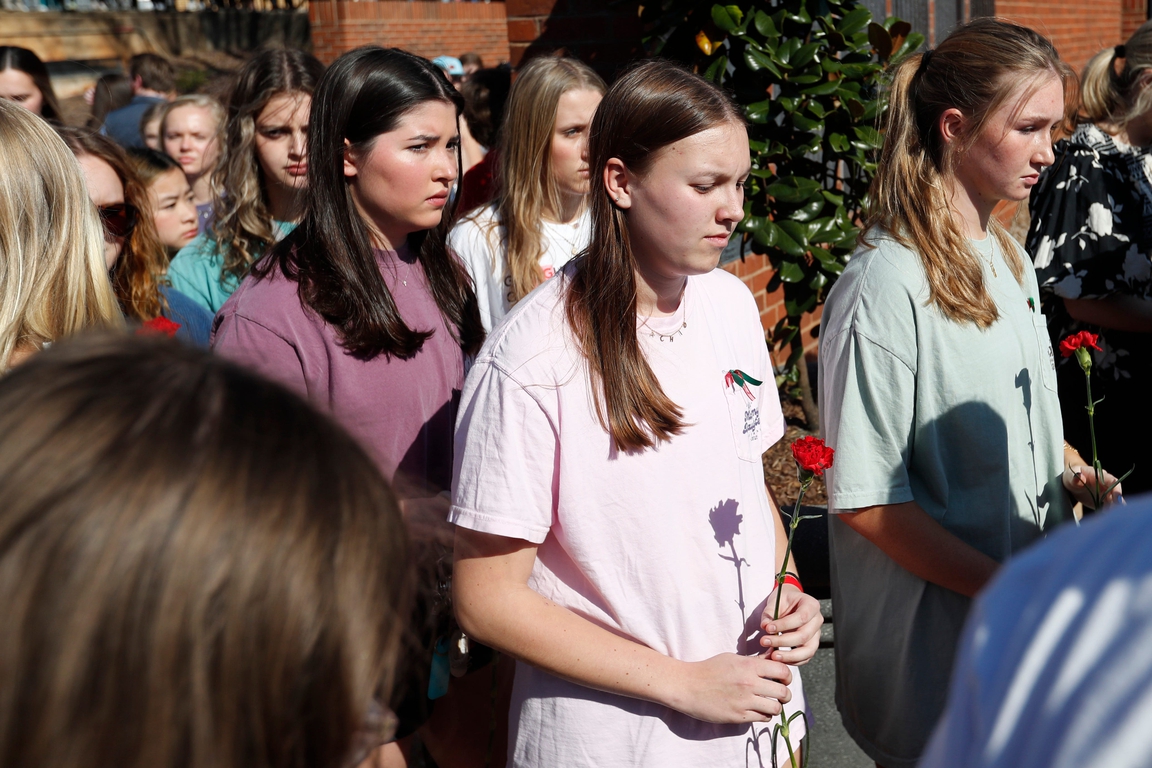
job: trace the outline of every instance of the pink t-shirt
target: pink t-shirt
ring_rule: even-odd
[[[434,331],[414,357],[404,360],[381,354],[367,361],[350,355],[341,345],[338,331],[299,300],[297,282],[287,279],[277,268],[260,281],[249,275],[223,306],[216,318],[212,346],[215,351],[293,389],[330,414],[367,449],[400,498],[426,497],[447,489],[451,478],[452,432],[457,399],[464,373],[463,353],[432,295],[420,262],[406,248],[398,252],[376,251],[377,260],[400,315],[412,329]]]
[[[637,453],[618,453],[596,416],[587,367],[566,323],[563,301],[571,265],[519,303],[488,339],[465,382],[456,437],[452,521],[461,526],[539,544],[529,584],[535,591],[595,623],[677,659],[696,662],[724,652],[759,654],[759,619],[774,585],[775,539],[760,455],[783,435],[784,424],[755,301],[740,280],[720,270],[689,280],[677,315],[637,325],[642,347],[665,392],[684,410],[685,432],[657,448]],[[772,729],[763,725],[716,725],[697,721],[656,704],[591,690],[519,663],[512,702],[512,766],[735,766],[760,753],[770,763]],[[804,706],[798,674],[794,674],[792,712]],[[763,383],[741,386],[727,375],[734,370]]]

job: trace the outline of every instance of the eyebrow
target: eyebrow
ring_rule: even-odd
[[[407,140],[410,141],[415,141],[432,142],[437,141],[442,137],[438,135],[418,135],[412,137]]]

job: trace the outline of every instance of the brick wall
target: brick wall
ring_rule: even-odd
[[[1148,18],[1148,0],[1122,0],[1121,32],[1120,41],[1126,41]]]
[[[506,0],[509,45],[512,64],[517,65],[522,59],[561,51],[580,58],[609,79],[622,64],[641,56],[640,38],[641,32],[638,17],[638,3],[631,1],[612,3],[602,0]]]
[[[1126,39],[1121,30],[1122,4],[1131,0],[1082,0],[1078,2],[1041,0],[995,0],[995,14],[1032,28],[1050,38],[1056,45],[1062,58],[1079,72],[1093,55],[1103,48],[1117,45]]]
[[[313,0],[308,4],[314,54],[327,64],[342,53],[362,45],[373,44],[401,48],[429,58],[441,55],[457,56],[470,50],[479,53],[488,66],[509,60],[507,23],[504,3],[471,3],[407,2],[401,0]]]

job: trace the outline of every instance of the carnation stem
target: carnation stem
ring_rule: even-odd
[[[803,498],[811,483],[814,475],[811,471],[800,470],[802,475],[800,488],[788,526],[788,538],[785,555],[781,569],[776,577],[776,596],[773,620],[778,620],[780,608],[782,587],[786,576],[794,539],[795,532],[801,519],[800,511]],[[784,738],[789,754],[789,761],[791,768],[798,768],[796,757],[790,743],[790,734],[789,723],[782,706],[780,729],[780,733]]]
[[[1092,462],[1095,475],[1095,481],[1089,491],[1094,504],[1094,509],[1099,510],[1101,506],[1101,499],[1099,493],[1099,484],[1103,476],[1102,467],[1098,457],[1096,436],[1094,426],[1094,418],[1095,402],[1092,395],[1090,369],[1084,371],[1086,380],[1087,400],[1086,409],[1088,413],[1089,422]]]

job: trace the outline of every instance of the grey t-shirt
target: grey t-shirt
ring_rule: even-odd
[[[836,451],[834,467],[828,471],[832,581],[836,623],[837,701],[845,726],[870,757],[889,768],[914,767],[943,708],[954,652],[971,600],[912,575],[836,517],[836,513],[874,505],[913,501],[958,538],[1001,562],[1071,515],[1061,483],[1063,437],[1052,352],[1033,271],[1025,258],[1024,284],[1018,284],[993,237],[969,243],[981,255],[986,283],[1001,316],[990,328],[954,322],[928,303],[929,291],[920,256],[880,233],[872,233],[873,249],[859,248],[828,297],[822,321],[820,360],[820,403],[825,439]]]

